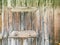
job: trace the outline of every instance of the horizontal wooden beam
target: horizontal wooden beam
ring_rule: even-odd
[[[11,11],[14,12],[34,12],[38,9],[35,7],[15,7],[17,8],[12,8]]]
[[[24,31],[14,31],[10,34],[9,38],[32,38],[37,37],[37,32],[36,32],[32,30],[26,30]]]

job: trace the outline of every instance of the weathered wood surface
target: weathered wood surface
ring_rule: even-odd
[[[32,25],[31,20],[32,22],[31,12],[28,13],[27,11],[25,14],[25,30],[32,30]]]
[[[42,34],[43,32],[42,32],[42,26],[41,26],[44,23],[44,30],[46,30],[47,27],[46,26],[47,25],[47,19],[46,19],[46,16],[49,16],[47,17],[48,18],[48,29],[49,31],[48,32],[49,32],[49,39],[50,39],[50,44],[53,44],[53,36],[55,36],[55,38],[58,41],[59,37],[58,36],[59,36],[59,34],[57,34],[59,32],[59,28],[60,26],[57,24],[60,23],[59,19],[60,19],[59,16],[56,15],[60,15],[59,13],[60,13],[59,11],[58,13],[57,12],[54,18],[56,21],[54,22],[55,25],[54,25],[55,30],[53,30],[53,9],[52,8],[47,9],[47,13],[45,14],[45,17],[44,20],[43,20],[44,22],[43,23],[42,22],[40,22],[41,24],[38,23],[39,21],[38,18],[36,18],[36,15],[34,14],[34,17],[33,14],[30,12],[28,13],[27,11],[26,13],[23,13],[25,16],[24,16],[24,21],[23,22],[24,22],[24,29],[23,30],[31,30],[31,29],[34,29],[35,30],[36,29],[37,30],[38,29],[39,30],[40,29],[40,33],[41,35],[40,35],[41,36],[40,39],[42,40],[42,38],[41,37],[45,36],[44,38],[46,37],[46,35],[44,35],[42,36]],[[7,15],[5,10],[5,15],[4,14],[5,18],[4,18],[5,24],[4,24],[4,27],[5,27],[4,30],[7,30],[8,29],[8,26],[9,26],[10,29],[8,30],[11,31],[11,28],[13,31],[14,29],[12,29],[12,28],[15,28],[15,30],[20,30],[21,29],[21,25],[20,25],[22,22],[20,22],[21,21],[21,15],[22,15],[21,12],[17,13],[14,14],[14,19],[12,14],[14,13],[11,14],[9,15],[9,21],[10,23],[7,22],[7,18],[6,18],[7,16],[6,16]],[[33,39],[25,39],[26,43],[30,43]],[[44,14],[43,12],[43,10],[40,10],[40,12],[41,14],[40,15],[43,15]],[[13,26],[10,28],[10,24]],[[40,20],[42,21],[42,16],[41,16],[41,19]],[[38,26],[41,28],[38,28]],[[55,31],[55,33],[52,32]],[[13,25],[15,25],[15,27]],[[17,42],[19,42],[19,40]],[[32,22],[31,22],[32,19]],[[35,22],[38,21],[38,22]],[[56,18],[56,17],[58,17]],[[40,24],[38,25],[38,24]],[[7,27],[6,26],[7,25]],[[12,16],[11,16],[12,15]],[[32,15],[32,16],[31,15]],[[39,17],[40,18],[40,17]],[[11,19],[10,19],[11,18]],[[45,19],[46,19],[46,20]],[[7,24],[8,23],[8,24]],[[9,25],[8,25],[9,24]],[[31,25],[32,24],[32,25]],[[36,25],[37,25],[37,26]],[[40,25],[40,26],[39,25]],[[15,28],[16,27],[16,28]],[[45,32],[45,31],[44,31]],[[58,38],[58,39],[57,38]],[[44,39],[43,39],[44,40]],[[28,41],[28,42],[27,42]]]
[[[30,10],[30,8],[28,10],[24,8],[26,10],[23,10],[21,9],[21,10],[18,10],[17,11],[13,9],[12,13],[11,10],[9,11],[9,23],[8,24],[9,24],[9,29],[11,28],[11,30],[8,31],[10,32],[9,35],[10,35],[11,32],[14,30],[16,31],[19,31],[19,30],[21,31],[21,30],[33,30],[33,29],[36,31],[36,30],[38,30],[38,23],[37,22],[39,17],[38,16],[39,16],[39,13],[38,16],[37,16],[37,14],[33,14],[36,13],[37,9],[33,9],[33,8]],[[31,41],[35,40],[36,39],[28,38],[28,39],[23,40],[23,45],[25,45],[29,43],[30,45]],[[11,39],[11,41],[9,40],[9,42],[8,42],[9,44],[8,45],[10,45],[10,43],[12,43],[12,41],[17,43],[15,45],[18,43],[18,45],[20,44],[18,42],[19,41],[19,39],[16,40],[16,39]],[[29,37],[29,35],[28,32],[26,32],[27,35],[25,35],[25,38],[27,36]],[[31,35],[33,31],[31,33],[29,32]],[[24,34],[20,35],[21,36]],[[34,28],[36,28],[35,30]],[[37,42],[35,41],[35,42]],[[22,43],[20,42],[20,43]],[[19,8],[18,8],[19,9]],[[22,12],[21,11],[22,11]],[[36,16],[37,16],[37,17]],[[10,18],[11,18],[11,19]],[[37,25],[37,26],[36,25]],[[24,31],[23,32],[24,32]],[[16,32],[17,33],[17,32]],[[38,32],[37,32],[38,33]],[[24,33],[25,34],[25,33]],[[34,33],[33,34],[34,34]],[[10,39],[10,38],[9,38]],[[17,40],[18,40],[18,41]],[[21,41],[21,40],[20,41]],[[28,42],[27,42],[28,41]],[[9,43],[10,42],[10,43]],[[12,44],[11,44],[12,45]],[[35,45],[35,44],[34,45]]]
[[[27,30],[25,31],[14,31],[8,36],[11,38],[32,38],[37,37],[37,32],[36,32],[32,30]]]
[[[55,43],[59,43],[60,41],[60,33],[59,35],[60,31],[60,8],[57,9],[56,7],[56,10],[54,12],[55,16],[54,17],[54,30],[55,34],[54,32],[55,39]]]
[[[12,15],[13,17],[11,10],[11,8],[9,8],[9,10],[8,15],[9,13],[8,18],[8,26],[9,34],[13,29],[13,19]]]
[[[37,11],[37,8],[35,7],[14,7],[16,8],[12,8],[11,11],[14,12],[33,12]]]
[[[8,43],[7,39],[8,41],[7,36],[8,38],[8,13],[7,9],[4,9],[3,19],[3,23],[2,21],[3,25],[2,36],[3,37],[2,42],[3,42],[2,45],[7,45]]]
[[[54,16],[53,18],[54,13],[52,8],[48,8],[48,10],[49,10],[47,14],[48,16],[48,25],[49,37],[49,43],[52,45],[53,45],[54,41],[54,27],[53,29],[54,25]]]
[[[12,14],[13,20],[12,18],[13,21],[13,25],[12,23],[13,27],[13,30],[18,30],[19,32],[20,28],[20,13],[18,12],[16,13],[12,13],[13,15]]]

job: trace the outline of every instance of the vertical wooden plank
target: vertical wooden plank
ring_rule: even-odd
[[[38,26],[40,26],[40,22],[38,21],[40,21],[39,17],[40,19],[39,10],[38,10],[34,12],[31,13],[33,13],[32,16],[32,29],[36,31],[38,36],[40,32],[38,33],[40,27]],[[36,41],[36,37],[34,40],[35,40],[35,44],[33,45],[37,45],[38,41],[40,44],[39,39],[39,35]]]
[[[32,45],[36,45],[36,38],[34,38],[33,43]]]
[[[31,25],[32,20],[31,17],[32,19],[31,14],[32,16],[31,12],[25,12],[25,30],[32,30],[32,23]],[[32,38],[31,40],[31,38],[27,38],[29,39],[26,39],[26,43],[29,45],[31,45]],[[28,42],[27,43],[27,41],[28,41]]]
[[[41,45],[44,45],[44,5],[42,8],[42,19],[41,23],[42,29],[41,27],[42,36],[41,34],[42,40],[41,41]]]
[[[8,10],[9,9],[5,8],[4,15],[4,25],[5,31],[8,31]]]
[[[25,30],[24,27],[25,23],[24,25],[25,20],[24,22],[25,12],[21,12],[21,30]],[[23,39],[23,44],[21,45],[26,45],[27,43],[27,39],[25,39],[24,41]],[[22,41],[22,40],[21,39],[21,41]]]
[[[40,7],[38,14],[39,12],[39,14],[38,18],[39,16],[38,21],[39,25],[38,23],[39,26],[38,27],[38,36],[37,41],[37,45],[41,45],[41,38],[42,40],[41,33],[41,17],[42,11]]]
[[[21,45],[23,45],[23,39],[20,39],[21,43]]]
[[[11,45],[15,45],[16,43],[15,44],[15,39],[11,38]]]
[[[9,24],[8,22],[9,26],[8,24],[9,28],[7,29],[9,29],[9,33],[12,32],[13,28],[12,24],[13,24],[12,20],[13,21],[12,15],[13,17],[11,10],[11,8],[9,8],[9,20],[8,18]]]
[[[55,37],[54,35],[55,39],[55,44],[60,42],[60,33],[59,35],[60,29],[60,12],[58,7],[57,9],[56,7],[55,11],[54,15],[55,13],[54,20],[54,30],[55,34],[54,32]]]
[[[33,13],[32,16],[32,24],[33,30],[38,31],[39,25],[39,10],[35,12],[31,12]]]
[[[48,9],[47,11],[48,7],[45,12],[44,21],[44,26],[45,38],[45,45],[49,45],[49,36],[48,25]]]
[[[21,30],[24,30],[24,12],[21,12]]]
[[[53,9],[52,8],[48,8],[48,14],[47,12],[48,18],[48,24],[49,36],[49,43],[52,45],[53,45],[53,38],[54,40],[53,36],[54,35],[53,31],[54,33],[53,26],[54,28],[53,23],[54,23],[53,20]]]
[[[31,30],[32,29],[31,24],[31,12],[26,12],[25,15],[25,30]]]
[[[19,23],[20,19],[20,16],[18,12],[15,12],[14,18],[14,22],[15,28],[14,26],[15,30],[18,30],[19,32],[20,28],[20,21]]]
[[[8,43],[8,38],[7,40],[8,32],[8,26],[7,28],[8,24],[8,18],[7,9],[4,9],[4,17],[3,22],[4,20],[3,25],[4,23],[3,28],[3,39],[2,40],[3,44],[1,45],[7,45]]]

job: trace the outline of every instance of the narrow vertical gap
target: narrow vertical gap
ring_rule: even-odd
[[[32,11],[31,13],[31,28],[32,26],[31,30],[33,30],[33,26],[32,21],[33,23],[32,18]]]
[[[19,30],[20,28],[19,32],[21,29],[21,13],[19,11]]]
[[[26,30],[26,26],[25,28],[26,25],[25,20],[26,13],[24,13],[24,30]]]
[[[24,29],[25,31],[25,18],[26,12],[24,12],[24,18],[23,16],[24,25],[23,23]]]
[[[20,16],[20,20],[21,22],[21,14]],[[21,13],[21,12],[20,11],[20,13]],[[22,23],[20,23],[20,24],[21,24]],[[20,26],[20,28],[21,28],[21,27]]]
[[[12,11],[12,15],[13,21],[12,20],[13,24],[12,22],[13,27],[13,31],[14,29],[14,13]]]
[[[25,31],[24,24],[25,26],[24,22],[25,23],[24,19],[25,21],[24,17],[25,19],[25,13],[24,11],[23,18],[23,28]]]

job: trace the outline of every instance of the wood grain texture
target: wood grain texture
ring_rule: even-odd
[[[12,27],[13,21],[12,23],[13,19],[12,16],[13,16],[11,11],[11,7],[9,10],[9,17],[8,22],[9,20],[8,24],[9,28],[8,26],[9,32],[10,33],[13,29],[13,25]]]
[[[13,13],[14,18],[13,16],[14,20],[13,19],[14,22],[14,30],[18,30],[19,32],[20,28],[20,14],[17,12],[16,11],[14,15]]]
[[[37,14],[35,14],[36,11],[35,11],[35,9],[34,10],[32,9],[31,10],[30,9],[25,12],[24,9],[23,12],[20,12],[18,11],[18,12],[11,11],[11,9],[9,9],[9,11],[8,11],[9,13],[8,13],[8,23],[7,24],[8,24],[8,27],[7,28],[9,30],[9,36],[11,34],[11,32],[15,30],[15,31],[22,31],[22,30],[25,30],[26,31],[26,30],[33,30],[34,29],[35,31],[38,30],[38,26],[39,24],[38,23],[39,21],[38,21],[38,17]],[[28,44],[28,42],[27,41],[29,41],[29,43],[31,43],[31,41],[33,41],[33,39],[32,38],[35,38],[36,36],[34,37],[35,34],[36,34],[35,32],[32,31],[32,32],[29,31],[29,32],[25,32],[23,31],[23,34],[19,34],[20,36],[24,36],[32,39],[26,39],[26,40],[23,40],[23,43],[22,44],[26,45],[25,44]],[[8,45],[10,45],[11,42],[11,45],[13,45],[14,44],[15,45],[16,44],[16,45],[19,44],[19,42],[18,43],[19,39],[16,36],[17,40],[13,38],[8,41],[10,42]],[[36,40],[34,39],[35,42],[33,42],[34,44],[35,45]],[[7,42],[5,38],[3,41],[6,41]],[[6,15],[4,15],[6,19]],[[20,43],[21,43],[21,40],[20,40]],[[6,22],[5,25],[6,25]],[[18,32],[15,32],[18,33]],[[4,19],[6,21],[6,20]],[[32,33],[34,33],[32,34]],[[4,43],[5,44],[5,42]],[[36,16],[37,16],[37,17]],[[21,32],[22,33],[22,32]],[[22,37],[23,38],[23,37]],[[30,40],[30,41],[29,40]],[[6,44],[7,44],[7,43]]]
[[[7,28],[8,24],[8,13],[6,8],[4,11],[4,23],[3,21],[4,25],[4,30],[7,31],[8,31],[8,26]]]
[[[49,39],[49,43],[52,45],[53,45],[54,41],[54,27],[53,29],[54,25],[54,20],[53,15],[54,13],[52,8],[47,8],[47,14],[46,14],[48,17],[47,16],[48,22],[46,23],[48,27],[48,30],[49,34],[48,32]],[[46,22],[46,21],[45,20],[45,22]]]
[[[31,18],[31,12],[26,12],[25,15],[25,30],[31,30],[32,29]]]
[[[55,43],[59,43],[60,41],[60,33],[59,35],[60,31],[60,13],[59,8],[55,10],[54,22],[54,30],[55,34],[54,32],[55,38]]]

